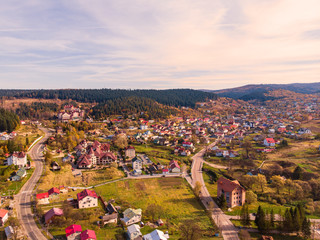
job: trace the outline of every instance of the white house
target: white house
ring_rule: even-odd
[[[120,219],[126,226],[128,226],[130,225],[141,221],[142,214],[142,210],[141,209],[137,209],[127,208],[123,213],[123,215],[124,217]]]
[[[275,146],[275,140],[272,138],[266,138],[265,140],[264,138],[264,143],[262,143],[266,146]]]
[[[27,156],[25,152],[19,152],[15,151],[8,159],[7,157],[7,165],[16,165],[20,167],[25,167],[27,164]]]
[[[38,204],[42,205],[40,204],[47,204],[51,203],[49,201],[49,196],[48,192],[43,192],[45,193],[40,193],[36,195],[36,196],[38,203]]]
[[[146,240],[165,240],[169,239],[169,238],[168,234],[165,234],[165,233],[157,229],[152,232],[143,236],[143,239]]]
[[[130,225],[127,229],[127,233],[128,239],[133,240],[142,239],[142,234],[140,230],[140,226],[136,224],[134,224]]]
[[[305,134],[311,134],[311,130],[307,128],[300,128],[298,131],[299,136],[300,135]]]
[[[85,189],[85,190],[77,194],[78,203],[79,209],[83,208],[87,208],[96,207],[98,206],[98,197],[95,191],[87,189]]]
[[[133,170],[141,170],[143,165],[143,164],[142,160],[138,158],[134,158],[132,161],[132,166]]]

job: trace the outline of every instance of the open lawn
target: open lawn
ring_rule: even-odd
[[[4,187],[1,193],[5,195],[10,195],[17,194],[23,186],[31,176],[34,171],[34,168],[29,169],[31,170],[27,170],[27,175],[20,181],[9,181],[2,183]]]
[[[132,145],[135,147],[136,153],[145,153],[149,157],[152,162],[156,163],[160,162],[160,164],[167,165],[172,160],[176,160],[182,163],[184,162],[187,163],[191,164],[191,159],[189,155],[189,157],[181,156],[177,156],[173,154],[172,155],[172,150],[167,147],[151,144],[146,145],[142,145],[138,144],[140,145]]]
[[[71,165],[67,164],[62,166],[60,171],[51,171],[49,167],[50,166],[46,166],[46,170],[45,175],[41,178],[38,190],[39,192],[48,191],[51,187],[66,186],[70,187],[85,186],[85,187],[90,186],[97,185],[97,184],[124,177],[124,173],[116,168],[109,168],[96,170],[84,171],[82,176],[73,177],[72,173],[72,169]]]
[[[146,216],[146,209],[152,204],[160,206],[162,207],[161,216],[165,223],[169,221],[169,228],[166,223],[165,225],[159,229],[169,230],[170,239],[179,239],[178,225],[185,220],[195,220],[203,230],[203,239],[212,239],[212,234],[215,233],[209,218],[203,208],[195,197],[192,191],[187,184],[184,179],[178,178],[157,178],[159,179],[137,180],[125,180],[95,188],[96,192],[103,197],[105,201],[110,199],[114,199],[117,205],[121,206],[122,210],[124,210],[129,207],[136,208],[141,208],[144,222],[151,221],[150,216]]]

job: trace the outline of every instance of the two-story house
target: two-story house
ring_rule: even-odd
[[[95,191],[87,189],[85,189],[85,190],[77,194],[78,205],[79,209],[83,208],[87,208],[96,207],[98,206],[98,197]]]
[[[123,224],[127,226],[141,221],[142,214],[142,210],[141,209],[137,209],[127,208],[123,213],[123,215],[124,217],[120,219]]]
[[[16,151],[8,158],[7,159],[7,165],[16,165],[20,167],[25,167],[27,164],[27,156],[25,152],[20,152]]]

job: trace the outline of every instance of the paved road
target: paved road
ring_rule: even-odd
[[[42,233],[36,224],[32,214],[31,207],[32,192],[36,185],[42,173],[43,167],[43,163],[41,159],[41,153],[43,149],[43,144],[49,136],[49,133],[47,129],[41,128],[41,130],[45,132],[45,137],[44,137],[34,145],[34,146],[28,153],[35,162],[35,170],[33,174],[29,180],[25,184],[18,194],[15,196],[17,207],[16,205],[17,212],[17,216],[25,232],[29,239],[36,240],[45,240],[47,239]]]
[[[192,184],[194,187],[196,182],[200,182],[202,186],[201,190],[200,199],[208,211],[210,208],[210,206],[213,206],[211,217],[214,221],[219,229],[222,235],[225,240],[239,240],[238,234],[238,230],[234,226],[232,222],[229,219],[217,205],[213,200],[210,195],[205,185],[202,174],[202,166],[204,161],[203,157],[206,149],[203,149],[193,156],[193,160],[191,172],[192,176]],[[215,143],[213,143],[208,146],[211,147],[215,145]]]

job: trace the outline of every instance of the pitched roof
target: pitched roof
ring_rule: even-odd
[[[48,191],[49,196],[50,195],[55,193],[59,194],[60,192],[60,190],[58,188],[54,187],[52,188]]]
[[[72,234],[78,232],[82,232],[82,228],[81,225],[77,225],[73,224],[74,225],[71,225],[65,229],[66,234],[66,238],[67,237]]]
[[[238,187],[239,187],[244,190],[244,189],[237,180],[232,181],[223,177],[220,177],[217,182],[218,182],[218,186],[223,189],[223,190],[227,192],[231,192]]]
[[[97,239],[96,236],[95,231],[91,230],[87,230],[83,231],[80,235],[80,239],[82,240],[93,239]]]
[[[266,141],[269,143],[275,143],[275,140],[272,138],[266,138]]]
[[[97,198],[98,197],[95,191],[87,189],[86,189],[81,192],[77,194],[77,197],[78,201],[79,201],[88,196],[90,196],[94,198]]]
[[[130,208],[126,209],[123,213],[124,217],[126,217],[130,219],[135,216],[137,215],[141,215],[142,214],[142,210],[140,209],[135,209]]]
[[[49,196],[48,192],[43,192],[45,193],[40,193],[36,195],[37,200],[38,199],[42,199],[50,197]]]
[[[47,222],[54,216],[59,216],[63,215],[63,210],[58,208],[53,208],[51,209],[47,212],[45,214],[45,222]]]
[[[0,209],[0,218],[3,218],[8,212],[8,211],[4,209]]]
[[[19,158],[24,158],[26,156],[25,152],[20,152],[17,151],[13,152],[12,156]]]
[[[155,230],[152,232],[146,235],[144,235],[144,239],[147,240],[166,240],[168,239],[162,231],[155,229],[157,230]]]

